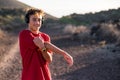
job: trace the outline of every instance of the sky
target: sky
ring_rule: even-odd
[[[120,0],[17,0],[31,6],[37,8],[44,10],[45,12],[51,15],[59,18],[63,16],[69,15],[74,13],[81,14],[92,12],[92,13],[96,12],[103,11],[111,9],[116,9],[120,8]]]

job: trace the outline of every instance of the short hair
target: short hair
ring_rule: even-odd
[[[33,15],[37,13],[42,16],[42,20],[43,22],[43,18],[45,14],[43,10],[39,9],[29,9],[26,14],[25,17],[25,22],[28,23],[29,23],[30,14],[31,15]]]

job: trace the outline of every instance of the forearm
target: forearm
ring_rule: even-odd
[[[52,63],[52,57],[51,53],[50,53],[46,50],[47,51],[43,51],[42,54],[45,60],[50,63],[51,61]]]
[[[65,60],[69,63],[69,66],[72,66],[73,64],[73,60],[72,56],[68,54],[68,53],[61,49],[49,42],[44,42],[45,49],[46,47],[47,49],[52,51],[56,53],[58,53],[64,56]]]
[[[45,42],[44,44],[46,48],[56,53],[58,53],[62,55],[68,54],[63,50],[61,49],[49,42]]]

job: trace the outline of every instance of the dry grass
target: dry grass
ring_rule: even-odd
[[[76,27],[75,26],[68,24],[70,25],[65,26],[65,28],[63,30],[64,33],[67,33],[71,34],[75,33],[76,29]]]
[[[69,33],[72,37],[71,36],[72,40],[79,40],[85,42],[87,39],[87,42],[89,42],[94,39],[98,42],[99,41],[106,41],[106,43],[113,43],[117,42],[115,43],[120,44],[120,30],[117,28],[120,27],[115,24],[109,23],[104,23],[102,24],[101,24],[98,26],[95,27],[99,27],[98,30],[94,31],[94,36],[93,36],[89,33],[93,31],[88,27],[90,26],[84,26],[80,25],[82,26],[77,26],[69,25],[65,26],[64,30],[62,31],[65,33]]]
[[[80,25],[82,26],[77,26],[67,25],[64,29],[64,33],[69,33],[71,35],[71,39],[74,40],[79,40],[81,43],[86,42],[90,42],[91,38],[90,33],[90,28],[89,28],[86,26]]]

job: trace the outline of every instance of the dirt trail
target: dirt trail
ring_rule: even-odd
[[[18,40],[15,44],[10,47],[11,48],[8,54],[7,53],[0,64],[0,80],[19,80],[20,78],[21,66],[21,62],[20,58],[21,60],[19,53],[18,42]]]

